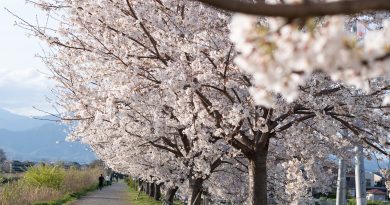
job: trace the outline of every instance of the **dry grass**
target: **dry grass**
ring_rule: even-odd
[[[67,192],[77,192],[81,191],[87,187],[97,183],[97,180],[101,173],[103,173],[103,170],[99,168],[93,168],[91,169],[85,170],[79,171],[81,170],[71,169],[67,170],[66,174],[64,178],[63,189]]]
[[[44,187],[35,187],[27,184],[22,181],[18,181],[13,183],[7,184],[3,186],[0,195],[0,205],[26,205],[31,204],[36,201],[43,201],[50,200],[61,197],[62,193],[58,190],[52,188]]]
[[[36,203],[34,202],[50,201],[57,200],[67,194],[72,193],[79,192],[94,185],[96,185],[98,176],[102,173],[102,169],[97,168],[83,170],[71,169],[65,170],[65,175],[63,176],[63,180],[61,184],[58,188],[54,188],[49,186],[32,184],[28,182],[25,178],[21,178],[19,181],[2,186],[0,190],[0,205],[28,205]]]

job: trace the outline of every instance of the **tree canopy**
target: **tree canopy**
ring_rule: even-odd
[[[377,152],[387,155],[389,127],[388,106],[388,93],[390,82],[386,77],[390,68],[389,51],[389,24],[381,20],[388,18],[388,13],[360,14],[377,29],[366,34],[362,40],[348,32],[359,16],[311,18],[316,15],[296,13],[295,17],[285,19],[236,15],[195,1],[179,0],[106,0],[96,1],[64,0],[54,2],[42,1],[32,3],[48,11],[48,16],[59,24],[54,28],[33,24],[21,19],[20,24],[51,47],[42,58],[53,73],[52,77],[57,83],[58,104],[68,112],[58,117],[65,122],[75,122],[69,139],[89,144],[99,157],[115,170],[150,181],[164,184],[168,187],[179,187],[180,194],[188,198],[188,204],[200,204],[200,194],[207,192],[215,199],[256,205],[274,201],[280,204],[309,203],[312,198],[312,189],[326,192],[333,180],[331,170],[334,157],[349,158],[354,155],[353,146],[362,144],[368,152]],[[361,0],[358,7],[352,1],[350,14],[371,9],[388,9],[388,3],[381,0],[370,1]],[[315,3],[297,5],[272,5],[261,3],[252,4],[254,8],[293,7],[315,8]],[[322,4],[331,5],[346,4],[338,2]]]

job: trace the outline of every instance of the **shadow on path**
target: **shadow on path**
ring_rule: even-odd
[[[106,186],[101,190],[99,190],[92,192],[76,201],[71,205],[129,205],[129,197],[128,186],[122,181],[118,182],[120,183],[114,183],[110,186]]]

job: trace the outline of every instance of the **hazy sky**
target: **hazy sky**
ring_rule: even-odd
[[[26,115],[44,115],[31,107],[34,106],[49,111],[53,110],[45,98],[50,95],[50,88],[52,84],[46,77],[48,72],[44,65],[39,58],[34,56],[42,51],[43,44],[33,37],[28,37],[26,30],[14,25],[17,19],[6,11],[4,8],[7,8],[21,17],[34,22],[37,17],[42,19],[42,14],[39,14],[39,10],[30,5],[26,5],[24,0],[0,0],[0,108],[4,108],[15,113]]]

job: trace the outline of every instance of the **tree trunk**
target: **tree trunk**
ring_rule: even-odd
[[[140,180],[139,178],[138,183],[138,187],[139,191],[144,191],[143,180]]]
[[[150,193],[150,183],[149,182],[145,182],[145,192],[148,196]]]
[[[256,155],[251,158],[249,158],[249,164],[248,169],[249,173],[248,202],[249,205],[266,205],[267,203],[267,170],[266,161],[268,149],[264,148],[260,148],[256,150]]]
[[[176,187],[170,187],[167,191],[166,195],[165,196],[165,201],[169,203],[171,205],[171,204],[173,205],[174,198],[176,193],[178,189],[178,187],[174,186]]]
[[[161,184],[159,184],[155,183],[154,188],[155,188],[154,191],[154,196],[153,196],[155,200],[160,200],[161,196],[161,188],[160,190]]]
[[[150,197],[154,197],[155,191],[155,184],[153,181],[151,184],[150,182],[150,186],[149,191],[150,189],[149,195]]]
[[[189,182],[190,197],[188,201],[188,205],[201,205],[201,195],[202,189],[203,179],[190,179]]]

